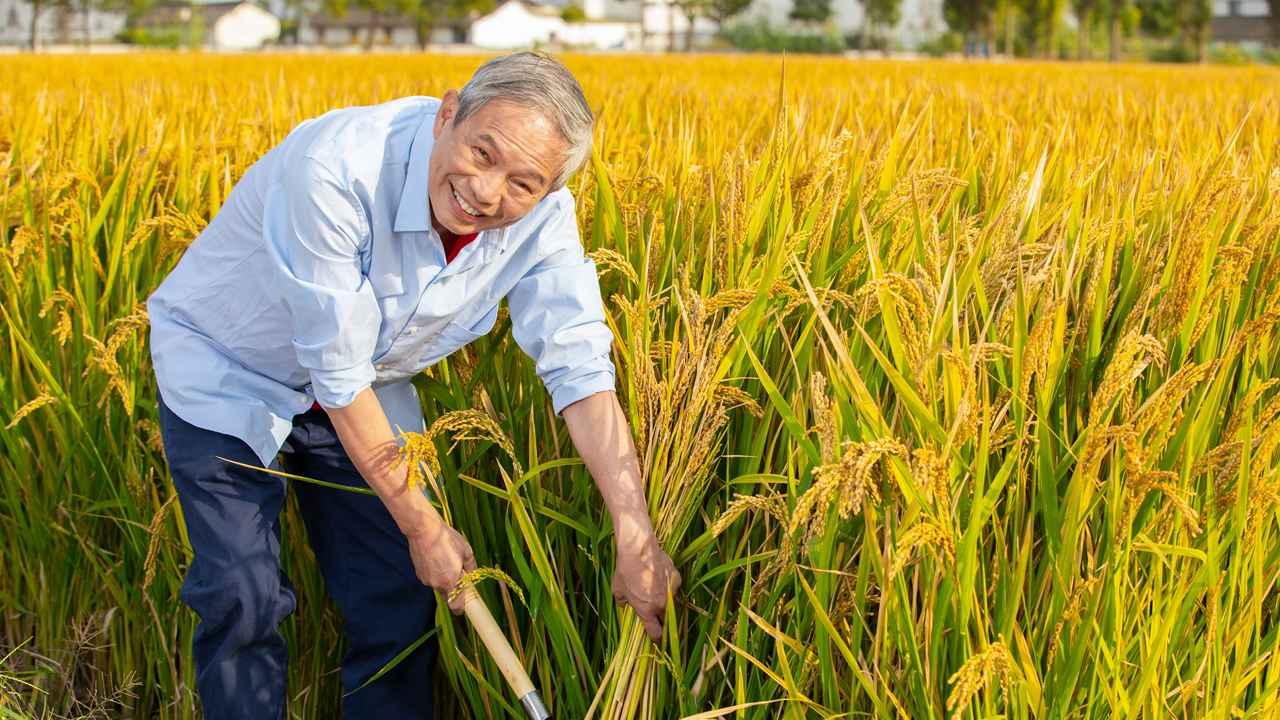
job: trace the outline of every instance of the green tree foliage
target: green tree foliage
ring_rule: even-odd
[[[1034,56],[1051,57],[1055,46],[1065,0],[1018,0],[1018,4],[1026,23],[1025,28],[1029,55]]]
[[[962,34],[964,38],[964,53],[968,55],[974,39],[980,36],[985,39],[989,37],[993,30],[993,21],[997,3],[992,0],[944,0],[943,7],[944,18],[950,28]]]
[[[794,0],[789,16],[790,19],[810,23],[823,23],[832,16],[831,0]]]
[[[580,5],[571,2],[563,7],[560,13],[560,18],[566,22],[579,22],[585,20],[586,16],[585,12]]]
[[[1084,60],[1090,57],[1090,44],[1092,27],[1096,22],[1096,15],[1099,5],[1099,0],[1071,0],[1072,9],[1077,21],[1077,59]]]
[[[752,0],[709,0],[706,8],[707,16],[713,20],[722,25],[727,21],[739,14],[751,5]]]
[[[1193,53],[1197,62],[1204,62],[1207,56],[1211,20],[1213,15],[1212,0],[1178,0],[1177,5],[1177,17],[1181,47]]]

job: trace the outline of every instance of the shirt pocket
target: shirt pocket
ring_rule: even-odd
[[[422,367],[430,366],[473,341],[488,334],[496,324],[499,302],[494,302],[489,308],[478,315],[468,313],[462,318],[451,321],[425,349],[424,355],[420,358],[419,363]]]

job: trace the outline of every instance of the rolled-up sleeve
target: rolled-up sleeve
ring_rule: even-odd
[[[603,305],[594,263],[583,254],[574,213],[570,205],[544,227],[542,233],[554,233],[553,237],[542,236],[538,240],[553,242],[559,248],[537,264],[515,284],[507,296],[513,335],[519,347],[534,361],[537,374],[551,396],[554,411],[558,416],[568,405],[595,393],[615,389],[615,369],[610,357],[613,335],[605,321]]]
[[[362,390],[370,386],[376,376],[372,361],[381,315],[376,299],[361,270],[360,249],[369,232],[357,199],[324,164],[312,158],[304,158],[288,170],[284,178],[270,187],[265,199],[263,229],[276,280],[292,317],[293,344],[299,364],[309,372],[313,393],[322,407],[335,408],[349,405]]]

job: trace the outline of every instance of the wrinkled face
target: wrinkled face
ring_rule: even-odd
[[[547,193],[564,160],[567,144],[550,121],[537,111],[504,101],[489,101],[462,123],[455,122],[459,95],[450,89],[442,99],[433,130],[435,140],[429,162],[429,203],[435,221],[456,234],[468,234],[509,225],[524,217]]]

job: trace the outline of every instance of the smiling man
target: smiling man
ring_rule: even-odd
[[[617,553],[613,595],[634,608],[652,637],[658,638],[668,588],[678,590],[681,577],[654,537],[629,426],[613,392],[615,375],[594,265],[584,256],[567,179],[589,157],[593,116],[574,77],[545,54],[519,53],[484,63],[461,91],[336,110],[303,122],[245,173],[215,217],[148,301],[162,435],[194,554],[181,595],[200,617],[193,644],[199,694],[208,718],[284,718],[287,653],[278,625],[295,607],[295,595],[281,569],[279,517],[287,488],[281,477],[225,463],[218,456],[374,490],[376,498],[299,483],[293,489],[328,592],[342,612],[348,645],[342,668],[345,718],[430,718],[435,641],[425,643],[379,680],[361,687],[373,674],[432,626],[436,598],[475,565],[471,548],[420,492],[408,490],[395,429],[421,431],[426,424],[410,377],[493,328],[500,300],[507,298],[514,339],[530,357],[612,515]]]

